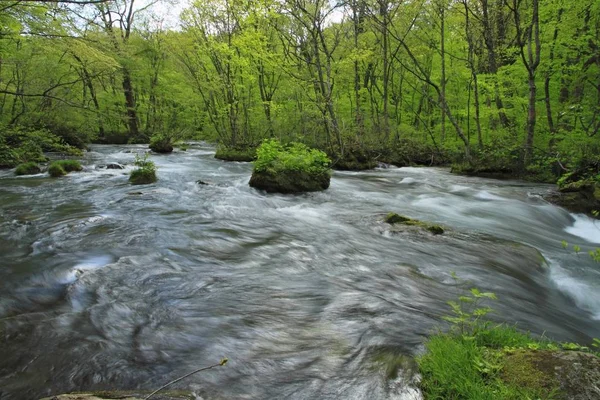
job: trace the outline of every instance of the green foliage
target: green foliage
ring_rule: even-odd
[[[157,181],[156,170],[155,163],[148,159],[148,153],[141,157],[136,153],[134,164],[139,168],[134,169],[131,173],[129,178],[129,182],[134,185],[147,184],[153,183]]]
[[[303,144],[294,142],[287,145],[283,145],[278,141],[274,139],[266,139],[257,150],[257,158],[254,164],[254,171],[258,172],[267,171],[275,173],[282,171],[302,171],[314,175],[328,174],[331,161],[325,153],[319,150],[310,148]]]
[[[19,164],[29,162],[45,162],[46,158],[42,152],[56,152],[69,155],[82,155],[81,150],[67,144],[59,137],[44,129],[30,129],[23,127],[13,126],[0,129],[0,168],[13,167]]]
[[[29,162],[18,165],[15,171],[15,175],[29,175],[36,174],[41,172],[41,170],[37,164],[38,163],[32,162]]]

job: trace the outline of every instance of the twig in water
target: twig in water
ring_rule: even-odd
[[[223,366],[228,362],[228,358],[223,358],[220,362],[220,363],[198,369],[178,378],[169,382],[153,392],[143,399],[147,400],[160,391],[173,384],[176,383],[189,376],[199,372],[217,367]]]

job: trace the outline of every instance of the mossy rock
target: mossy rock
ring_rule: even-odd
[[[41,171],[40,167],[34,162],[29,162],[18,165],[15,171],[15,175],[31,175],[40,173]]]
[[[129,182],[134,185],[138,185],[155,183],[157,180],[156,172],[154,170],[145,168],[139,168],[132,171],[129,178]]]
[[[441,225],[431,224],[425,222],[413,219],[391,212],[386,215],[383,222],[393,225],[415,226],[426,230],[435,235],[439,235],[444,233],[444,229]]]
[[[228,161],[251,162],[256,160],[256,148],[254,147],[237,148],[225,147],[218,147],[214,157],[221,160]]]
[[[444,233],[444,229],[439,225],[428,225],[426,229],[435,235],[443,234]]]
[[[60,177],[66,175],[67,173],[63,167],[59,164],[53,163],[48,167],[48,172],[51,177]]]
[[[585,400],[600,399],[600,358],[590,353],[571,351],[536,351],[524,349],[515,351],[506,355],[501,375],[502,381],[517,386],[540,390],[555,399],[562,400]]]
[[[565,208],[572,212],[593,215],[593,212],[600,210],[600,185],[588,179],[584,180],[572,182],[561,182],[558,192],[552,192],[545,196],[546,200]]]
[[[330,173],[326,173],[312,174],[306,171],[286,170],[281,170],[276,172],[269,170],[264,171],[253,172],[250,180],[249,185],[255,188],[263,190],[269,193],[282,193],[287,194],[307,192],[312,192],[326,190],[330,185]]]
[[[384,221],[389,224],[402,223],[412,220],[410,218],[391,212],[386,215]]]
[[[173,150],[173,146],[170,139],[165,138],[161,138],[159,139],[151,140],[149,147],[153,152],[166,154],[167,153],[171,153]]]

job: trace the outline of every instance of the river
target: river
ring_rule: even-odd
[[[441,318],[450,311],[445,301],[455,299],[464,288],[473,286],[498,294],[492,317],[559,340],[587,343],[600,335],[600,267],[586,253],[600,243],[600,223],[547,203],[541,197],[552,186],[457,176],[439,168],[392,168],[361,172],[334,172],[328,191],[302,195],[268,195],[249,187],[250,163],[229,163],[213,159],[214,148],[196,143],[186,152],[151,156],[158,166],[158,183],[132,187],[126,179],[135,153],[145,146],[92,146],[84,160],[85,170],[56,180],[43,175],[16,178],[11,171],[0,171],[0,385],[1,399],[31,399],[75,390],[153,388],[195,369],[228,358],[227,366],[192,376],[175,387],[194,390],[205,399],[417,399],[413,357],[421,352],[427,335],[444,324]],[[447,233],[437,236],[416,230],[394,233],[381,219],[390,211],[446,226]],[[397,376],[387,379],[385,360],[396,360],[401,367]],[[128,164],[124,171],[97,168],[109,162]],[[573,244],[582,247],[578,255],[572,249]]]

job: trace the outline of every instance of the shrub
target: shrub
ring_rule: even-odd
[[[156,167],[154,163],[148,159],[148,154],[145,154],[144,157],[140,157],[137,154],[134,163],[138,168],[132,171],[129,178],[129,182],[134,185],[147,184],[153,183],[157,181],[156,172]]]
[[[301,143],[293,142],[286,146],[282,145],[278,140],[271,139],[264,141],[262,145],[257,149],[257,159],[254,164],[254,171],[258,172],[267,171],[271,171],[275,172],[282,171],[303,171],[312,174],[323,174],[328,173],[331,162],[327,155],[323,152],[316,149],[312,149]]]
[[[34,162],[29,162],[18,165],[15,171],[15,175],[29,175],[36,174],[41,172],[41,170],[38,165]]]

